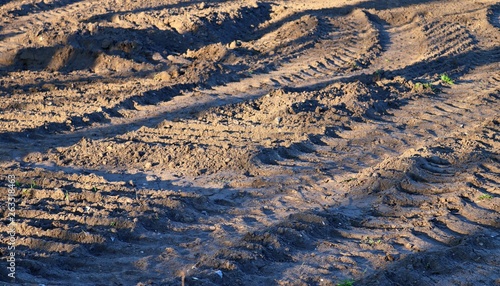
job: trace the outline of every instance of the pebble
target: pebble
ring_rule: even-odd
[[[151,182],[151,181],[155,181],[159,178],[153,175],[147,175],[146,177],[146,181]]]
[[[229,44],[229,49],[235,49],[241,46],[242,45],[241,41],[237,40],[233,41]]]

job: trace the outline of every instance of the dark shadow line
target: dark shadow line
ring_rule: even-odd
[[[83,1],[81,0],[57,0],[59,1],[55,1],[50,4],[45,4],[43,1],[41,2],[29,4],[24,4],[20,7],[21,8],[16,10],[10,11],[8,13],[15,17],[20,17],[30,15],[30,14],[44,12],[56,9],[72,4]]]

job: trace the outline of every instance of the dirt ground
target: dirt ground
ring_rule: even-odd
[[[463,1],[429,0],[312,0],[158,1],[136,0],[0,0],[0,172],[1,179],[0,276],[1,285],[483,285],[500,285],[500,4],[493,0]],[[10,231],[15,228],[15,279],[9,277]],[[15,208],[9,210],[8,190],[14,190]]]

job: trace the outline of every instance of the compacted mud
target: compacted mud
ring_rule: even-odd
[[[0,2],[0,159],[1,169],[0,282],[12,285],[500,285],[500,5],[495,1],[396,0],[392,1],[297,1],[208,1],[17,0]],[[8,259],[15,254],[15,274]]]

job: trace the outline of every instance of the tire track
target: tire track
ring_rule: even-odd
[[[289,57],[290,61],[271,73],[252,76],[247,80],[243,80],[226,86],[218,86],[214,88],[218,91],[229,90],[238,86],[243,93],[250,87],[263,88],[263,83],[268,82],[267,87],[303,84],[315,80],[328,79],[336,74],[340,74],[346,71],[359,69],[368,64],[375,58],[379,50],[379,46],[377,38],[378,33],[363,11],[356,10],[347,16],[331,17],[320,16],[319,34],[313,36],[320,36],[321,40],[313,45],[309,42],[314,37],[306,41],[304,46],[299,45],[298,49],[285,58]],[[20,30],[43,23],[47,19],[58,19],[74,13],[80,9],[90,9],[90,6],[82,6],[75,2],[75,4],[36,15],[36,19],[21,17],[16,24]],[[331,51],[331,55],[326,57],[319,56],[324,49]],[[76,91],[77,95],[86,89],[87,85],[79,87]],[[82,116],[81,120],[88,121],[87,116]],[[148,99],[139,100],[147,104]],[[17,48],[26,47],[24,45],[17,45]],[[144,92],[144,97],[148,96],[149,92]],[[86,2],[81,5],[92,5]],[[349,30],[343,30],[345,25]]]
[[[428,40],[428,46],[427,59],[430,60],[441,57],[447,57],[465,53],[474,50],[477,42],[472,35],[466,28],[459,24],[445,21],[436,21],[431,23],[427,24],[422,27],[425,36]]]
[[[498,185],[500,181],[498,174],[498,138],[494,135],[498,130],[498,120],[482,116],[482,120],[478,118],[478,124],[463,131],[459,127],[452,128],[450,124],[456,125],[457,119],[468,114],[470,109],[485,108],[485,114],[490,114],[498,104],[498,97],[493,100],[486,94],[483,99],[471,98],[456,101],[451,98],[437,104],[437,106],[450,106],[450,102],[456,103],[455,108],[447,111],[442,107],[428,119],[424,116],[418,118],[424,121],[430,120],[446,122],[444,128],[451,131],[442,135],[438,133],[438,139],[425,139],[416,144],[418,148],[414,147],[413,151],[388,160],[373,168],[368,168],[366,179],[362,179],[361,187],[353,185],[354,189],[364,192],[371,190],[377,198],[369,204],[373,206],[373,217],[367,219],[363,226],[384,229],[394,221],[404,217],[406,222],[412,225],[413,235],[426,237],[447,244],[458,237],[479,231],[493,231],[500,226],[500,221],[497,216],[498,208]],[[443,116],[449,117],[445,120],[439,120]],[[393,170],[387,173],[378,170]],[[374,172],[378,174],[375,178],[371,176]],[[457,141],[452,138],[462,138]]]
[[[123,125],[107,128],[85,130],[45,141],[40,149],[7,169],[37,180],[42,186],[30,187],[30,182],[23,182],[19,215],[24,219],[21,234],[28,280],[49,284],[54,274],[38,262],[58,263],[58,281],[67,281],[66,268],[90,268],[80,273],[88,284],[105,280],[115,284],[144,281],[173,284],[221,284],[216,269],[223,272],[224,283],[234,285],[250,280],[255,284],[338,284],[339,277],[359,279],[374,271],[383,271],[390,263],[404,267],[386,269],[386,283],[408,283],[408,277],[420,284],[434,284],[452,274],[455,269],[438,259],[441,252],[454,257],[446,261],[470,271],[470,262],[485,271],[467,276],[491,283],[497,276],[484,278],[498,261],[478,259],[479,252],[499,252],[487,242],[498,237],[500,204],[499,111],[497,48],[477,52],[479,37],[467,28],[455,26],[450,18],[437,19],[429,13],[405,19],[413,14],[396,14],[405,23],[399,26],[386,24],[372,8],[369,13],[358,9],[347,15],[330,14],[331,10],[315,11],[259,35],[231,49],[213,49],[237,58],[254,59],[258,63],[237,70],[248,73],[246,78],[223,86],[223,79],[210,90],[198,89],[163,106],[146,106],[166,100],[160,90],[122,102],[131,118],[122,119]],[[426,75],[420,69],[427,64],[433,73],[447,71],[454,61],[473,59],[466,72],[453,70],[455,86],[431,82],[439,91],[416,89],[415,79]],[[155,86],[153,80],[132,79],[121,89],[108,85],[110,89],[126,92],[133,84]],[[272,71],[247,72],[283,58],[288,62],[274,64]],[[283,41],[274,45],[264,40],[280,36]],[[88,263],[75,262],[74,256],[88,258]],[[419,37],[428,38],[428,44],[419,46]],[[118,107],[123,97],[117,96],[112,104]],[[300,33],[289,33],[294,26],[301,26]],[[266,93],[262,91],[274,87],[288,87]],[[216,56],[210,54],[204,59],[210,64]],[[38,103],[45,101],[43,93],[36,96]],[[151,87],[133,89],[137,94]],[[441,41],[457,45],[436,45]],[[127,21],[140,17],[130,14]],[[72,101],[81,95],[71,93]],[[46,169],[39,173],[32,166]],[[395,277],[403,269],[402,279]],[[401,57],[410,50],[413,55]],[[69,92],[60,90],[61,97]],[[379,276],[373,285],[383,280]]]
[[[12,35],[4,38],[1,43],[0,48],[0,54],[6,57],[10,54],[14,54],[19,50],[34,45],[50,45],[50,39],[44,38],[43,33],[44,29],[47,25],[64,23],[68,21],[78,22],[79,18],[85,17],[86,13],[92,12],[98,7],[98,3],[91,1],[74,1],[58,5],[54,9],[24,16],[16,17],[8,25],[3,27],[0,35]],[[35,40],[30,45],[28,40]]]
[[[368,67],[381,52],[381,48],[379,31],[370,20],[364,11],[356,10],[346,16],[326,16],[320,13],[314,16],[317,22],[315,36],[316,40],[289,54],[284,58],[286,62],[278,66],[274,70],[267,73],[253,75],[249,78],[222,86],[215,87],[215,91],[224,93],[238,86],[264,87],[269,86],[273,87],[296,86],[306,83],[316,82],[351,73]],[[281,32],[279,28],[268,35],[265,35],[255,43],[256,48],[264,51],[269,49],[265,44],[267,38],[276,36],[274,35]],[[298,22],[305,21],[301,17]]]
[[[139,168],[145,164],[162,166],[167,163],[174,169],[193,170],[194,174],[201,172],[207,172],[212,173],[223,168],[249,169],[242,162],[249,161],[249,157],[255,149],[243,150],[249,142],[267,141],[270,147],[277,138],[281,138],[286,142],[292,142],[297,136],[292,130],[284,136],[272,131],[276,123],[280,126],[284,126],[278,121],[281,113],[290,111],[298,114],[296,121],[301,120],[302,112],[320,113],[325,111],[322,106],[314,101],[303,103],[294,99],[286,102],[277,95],[267,102],[264,100],[257,103],[243,104],[241,108],[250,112],[266,107],[273,114],[271,103],[277,100],[284,110],[279,111],[275,114],[263,115],[254,114],[255,118],[227,116],[223,114],[221,118],[211,118],[207,122],[192,120],[187,121],[193,129],[186,129],[181,126],[187,123],[178,124],[163,123],[170,126],[167,133],[182,134],[182,136],[168,136],[170,140],[157,140],[150,143],[144,142],[127,146],[121,154],[129,154],[124,161],[132,160],[137,162]],[[300,73],[287,73],[286,68],[280,67],[276,73],[282,74],[281,79],[274,79],[282,86],[285,80],[290,83],[302,82],[310,80],[310,75],[315,73],[323,77],[329,77],[332,71],[352,68],[347,63],[353,59],[353,55],[360,50],[369,53],[370,57],[375,57],[378,50],[379,44],[376,40],[377,31],[370,23],[365,13],[361,11],[356,11],[347,16],[339,19],[329,18],[330,23],[319,28],[324,30],[326,26],[338,26],[335,30],[329,32],[323,36],[326,40],[313,50],[305,49],[302,57],[285,64],[297,70],[302,69]],[[301,158],[308,165],[317,160],[309,155],[316,146],[312,143],[305,142],[288,148],[279,148],[275,158]],[[231,148],[225,147],[232,155],[223,155],[224,158],[235,158],[230,162],[221,161],[222,164],[208,164],[214,156],[218,156],[217,151],[221,146],[219,138],[230,136],[230,140],[224,139],[223,141],[233,142]],[[78,154],[73,152],[74,148],[68,148],[68,153],[60,156],[56,161],[62,164],[75,164],[80,167],[89,163],[86,158],[79,158]],[[156,151],[164,153],[170,162],[158,162],[151,157],[141,155],[141,160],[134,159],[138,153],[131,150],[143,150],[149,154],[148,148],[157,149],[153,145],[164,146]],[[107,152],[108,142],[96,142],[89,145],[84,142],[78,145],[77,149],[94,149],[93,153],[108,153],[107,157],[114,158],[113,152]],[[196,166],[182,164],[183,156],[189,156],[193,148],[203,153],[197,161],[201,163]],[[316,55],[326,45],[331,47],[339,60],[324,61]],[[182,140],[197,143],[186,149],[180,150],[177,142]],[[109,166],[118,167],[124,165],[119,162],[102,158]],[[148,138],[149,136],[142,131],[128,138],[138,136]],[[322,134],[331,132],[327,127],[317,131]],[[245,132],[244,126],[253,127],[253,132]],[[239,105],[235,105],[222,109],[234,114],[230,109]],[[339,30],[345,25],[349,26],[348,30]],[[116,142],[122,142],[125,138],[116,138]],[[97,161],[94,167],[98,167],[103,161]],[[307,55],[313,55],[317,58],[309,59]],[[273,72],[266,76],[273,79]],[[243,127],[233,128],[235,123]],[[117,143],[118,151],[123,144]],[[203,134],[209,137],[199,136],[195,134]],[[369,62],[361,57],[360,61]],[[42,158],[31,158],[36,161]],[[220,136],[215,133],[223,132]],[[217,128],[211,127],[215,123]],[[328,151],[321,151],[326,155]],[[224,127],[226,121],[228,128]],[[346,41],[346,35],[350,35]],[[286,95],[292,99],[292,95]],[[241,85],[241,81],[236,84]]]
[[[212,231],[206,223],[201,232],[192,227],[194,222],[207,216],[207,212],[214,215],[225,208],[215,204],[209,206],[203,202],[202,197],[194,192],[190,194],[157,189],[149,182],[149,187],[141,182],[147,182],[141,174],[130,174],[123,176],[141,185],[139,190],[124,185],[109,173],[102,172],[108,179],[94,173],[68,169],[64,172],[54,172],[38,167],[33,168],[25,167],[22,173],[32,181],[19,178],[19,206],[16,215],[19,222],[16,228],[18,236],[16,249],[24,253],[23,266],[31,270],[27,276],[17,278],[19,282],[30,281],[52,283],[54,278],[60,278],[41,266],[41,261],[48,255],[60,254],[59,261],[64,261],[65,266],[60,269],[61,276],[74,267],[79,268],[83,266],[103,270],[103,274],[98,277],[91,277],[91,273],[82,272],[83,275],[90,275],[84,283],[101,283],[103,278],[109,281],[118,281],[117,275],[122,271],[116,271],[116,264],[128,264],[121,249],[134,245],[134,250],[126,256],[139,260],[146,254],[157,255],[158,251],[151,248],[151,243],[162,243],[168,234],[170,241],[180,246],[171,249],[167,263],[171,267],[176,264],[183,265],[193,263],[192,259],[173,254],[174,252],[197,248],[196,244],[183,240],[183,233],[189,232],[201,238]],[[76,261],[66,256],[71,253],[77,253],[93,259],[85,262]],[[193,202],[201,199],[200,210],[192,209]],[[169,274],[172,278],[179,275],[172,270]],[[130,218],[122,217],[125,211]],[[33,209],[26,206],[38,206]],[[2,239],[2,244],[7,243]]]
[[[498,120],[484,120],[498,107],[498,98],[493,94],[484,93],[479,97],[467,95],[468,87],[462,86],[454,91],[454,96],[444,99],[422,99],[417,103],[411,103],[396,113],[394,125],[385,123],[386,132],[369,132],[373,123],[350,122],[343,127],[335,129],[335,137],[320,132],[300,144],[272,148],[258,156],[261,164],[269,164],[282,169],[293,168],[297,177],[315,170],[315,177],[324,178],[337,174],[335,188],[351,188],[359,191],[364,201],[359,203],[360,207],[368,205],[373,206],[371,217],[356,227],[387,231],[394,224],[401,225],[400,221],[402,216],[409,225],[401,228],[413,228],[412,235],[417,240],[421,237],[422,243],[418,248],[437,240],[444,245],[463,235],[498,228],[500,222],[496,215],[498,207],[498,161],[496,152],[498,144]],[[388,154],[387,146],[391,146],[394,156],[377,165],[380,158],[375,154]],[[321,104],[314,105],[294,93],[295,98],[311,111]],[[417,112],[421,105],[434,106],[432,112]],[[478,122],[477,126],[469,126],[464,131],[461,122]],[[367,200],[366,195],[367,190],[374,193],[373,201]],[[363,138],[376,138],[374,144],[367,144]],[[341,165],[344,171],[327,171]],[[257,105],[256,110],[267,112],[261,105]],[[353,158],[352,154],[363,154],[363,158]],[[483,110],[478,114],[471,114],[471,110]],[[356,139],[366,143],[356,144]],[[478,178],[483,181],[478,187]],[[482,136],[476,137],[480,133],[488,133]],[[408,140],[394,140],[399,137]],[[353,100],[346,98],[345,103]],[[282,96],[283,101],[290,100]],[[452,138],[464,138],[457,141]],[[406,126],[401,131],[399,126]],[[318,126],[318,122],[310,122]],[[430,127],[422,130],[422,126]],[[398,175],[394,177],[395,169]]]

